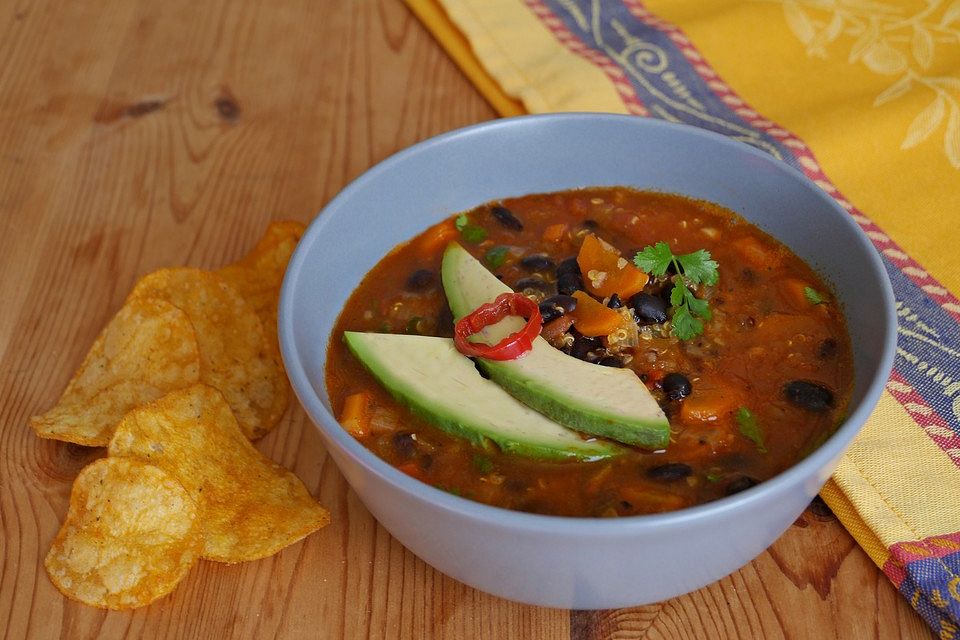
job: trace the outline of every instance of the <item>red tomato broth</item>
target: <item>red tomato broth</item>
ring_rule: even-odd
[[[553,269],[533,273],[519,263],[521,257],[543,253],[557,262],[576,256],[585,234],[594,233],[630,259],[642,247],[665,240],[675,255],[706,249],[719,265],[719,282],[713,287],[698,286],[697,296],[709,300],[712,317],[701,336],[681,342],[660,324],[643,334],[627,365],[642,377],[671,419],[671,444],[663,451],[654,452],[633,448],[611,460],[595,462],[546,462],[500,453],[493,444],[483,449],[444,433],[397,403],[347,350],[341,339],[344,330],[453,336],[453,322],[442,291],[439,270],[445,243],[434,242],[440,228],[447,238],[456,216],[393,250],[367,275],[345,305],[331,338],[326,381],[333,408],[339,416],[347,396],[361,391],[369,394],[371,419],[366,435],[358,439],[379,457],[424,482],[477,501],[517,510],[567,516],[614,516],[668,511],[713,500],[769,478],[792,465],[828,437],[842,420],[854,379],[851,350],[842,311],[820,276],[779,242],[723,207],[678,196],[616,187],[586,189],[505,199],[501,204],[523,222],[523,231],[507,228],[491,214],[489,203],[466,213],[471,224],[486,229],[487,237],[476,245],[452,235],[480,261],[491,247],[508,246],[507,261],[492,271],[511,287],[535,274],[555,287]],[[813,413],[786,400],[783,386],[794,379],[819,383],[834,392],[832,410]],[[659,381],[671,371],[686,374],[693,392],[681,401],[666,400]],[[735,413],[747,406],[761,428],[766,453],[742,433]],[[825,298],[822,305],[798,298],[808,286]],[[523,292],[542,298],[553,294],[527,289]],[[658,285],[653,278],[644,291]],[[558,239],[558,224],[566,227]]]

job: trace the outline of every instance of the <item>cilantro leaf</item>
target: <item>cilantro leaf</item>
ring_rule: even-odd
[[[681,340],[687,340],[701,334],[704,328],[702,321],[692,316],[686,304],[677,309],[671,321],[672,330],[677,337]]]
[[[694,294],[684,286],[687,307],[692,315],[698,317],[708,320],[712,318],[712,314],[709,309],[707,301],[696,298]]]
[[[808,301],[813,305],[817,305],[825,303],[825,301],[821,294],[811,287],[808,286],[804,288],[804,294]]]
[[[673,307],[681,307],[685,302],[688,289],[680,282],[676,282],[672,290],[671,289],[670,302]]]
[[[485,253],[484,258],[488,265],[493,269],[497,269],[505,263],[510,251],[506,246],[499,245],[491,248]]]
[[[742,406],[737,409],[736,417],[739,427],[740,433],[756,444],[757,448],[760,453],[766,453],[767,450],[764,444],[763,434],[760,428],[755,416],[748,408]]]
[[[669,267],[674,258],[669,246],[666,242],[660,241],[655,245],[646,247],[635,255],[634,260],[634,264],[643,271],[654,276],[660,276],[664,274]]]
[[[464,213],[457,216],[455,222],[455,226],[457,230],[462,232],[467,226],[469,224],[469,220],[468,216]]]
[[[687,340],[701,334],[704,329],[704,320],[710,320],[712,316],[707,300],[698,299],[691,289],[694,285],[703,284],[709,286],[715,285],[719,280],[718,263],[711,259],[711,254],[703,249],[680,256],[675,256],[666,242],[661,241],[646,247],[635,255],[634,264],[642,270],[654,276],[663,276],[672,264],[678,276],[672,278],[674,285],[670,295],[670,302],[674,311],[671,323],[673,332],[680,340]]]
[[[692,284],[698,284],[715,285],[718,280],[718,263],[711,259],[711,254],[707,251],[702,249],[692,253],[679,256],[676,258],[682,268],[684,277]]]

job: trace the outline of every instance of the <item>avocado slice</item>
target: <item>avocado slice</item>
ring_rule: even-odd
[[[608,458],[625,451],[615,444],[594,439],[586,440],[576,433],[552,421],[513,398],[497,385],[481,376],[471,360],[458,352],[451,339],[425,336],[369,333],[345,331],[344,339],[349,349],[395,398],[441,429],[482,446],[488,438],[504,451],[523,456],[552,460],[569,459],[592,461]]]
[[[478,365],[490,378],[523,403],[559,423],[579,431],[650,449],[665,448],[669,442],[670,428],[667,418],[649,391],[632,370],[607,367],[584,362],[563,353],[538,336],[531,351],[514,360],[496,361],[478,358]],[[443,256],[441,273],[444,290],[454,317],[458,320],[486,302],[491,302],[500,294],[512,291],[459,244],[451,242]],[[493,344],[524,326],[521,318],[510,317],[483,330],[478,336],[486,343]]]

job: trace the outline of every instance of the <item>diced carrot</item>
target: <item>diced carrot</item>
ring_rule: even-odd
[[[583,275],[584,284],[589,292],[600,297],[610,297],[615,293],[625,299],[641,291],[650,278],[621,255],[615,248],[591,234],[585,237],[577,257],[577,261]]]
[[[370,405],[371,399],[369,394],[365,392],[359,392],[348,396],[345,400],[340,422],[343,427],[356,438],[360,438],[368,436],[371,416]]]
[[[753,236],[748,236],[735,239],[732,243],[746,263],[757,269],[775,268],[779,266],[781,261],[781,257],[775,250],[765,247]]]
[[[580,333],[587,336],[605,336],[611,334],[621,326],[622,316],[615,310],[609,308],[595,300],[588,293],[581,291],[576,291],[572,294],[577,300],[577,305],[571,313],[575,326]]]
[[[730,415],[742,404],[741,397],[731,389],[719,387],[698,388],[681,403],[680,412],[681,419],[684,423],[691,424],[713,422]]]
[[[807,297],[805,291],[809,286],[808,282],[794,278],[788,278],[780,282],[780,290],[785,300],[790,306],[799,311],[804,311],[809,310],[813,303]]]
[[[562,240],[567,229],[567,225],[563,223],[558,223],[547,226],[544,231],[542,237],[545,242],[558,242]]]
[[[420,237],[418,249],[422,255],[432,257],[441,251],[448,243],[456,238],[458,233],[453,222],[448,219],[430,228]]]
[[[397,466],[397,469],[406,474],[421,481],[425,481],[425,475],[422,469],[414,462],[408,462]]]

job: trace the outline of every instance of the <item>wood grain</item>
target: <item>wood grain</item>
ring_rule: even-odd
[[[571,612],[518,605],[477,592],[430,569],[391,538],[372,518],[345,483],[298,406],[292,407],[280,427],[257,445],[266,455],[294,470],[332,512],[334,524],[270,559],[230,566],[203,561],[168,599],[134,612],[105,612],[66,601],[47,580],[41,561],[64,515],[72,479],[103,451],[39,440],[27,428],[27,418],[53,404],[88,347],[139,275],[165,265],[219,266],[243,254],[273,217],[309,220],[328,199],[366,168],[414,141],[494,115],[398,0],[294,0],[124,1],[8,0],[0,4],[0,357],[0,635],[6,638],[218,638],[225,637],[340,638],[698,638],[705,637],[862,638],[929,637],[926,627],[833,518],[809,512],[768,551],[739,572],[696,593],[652,606],[604,612]]]

